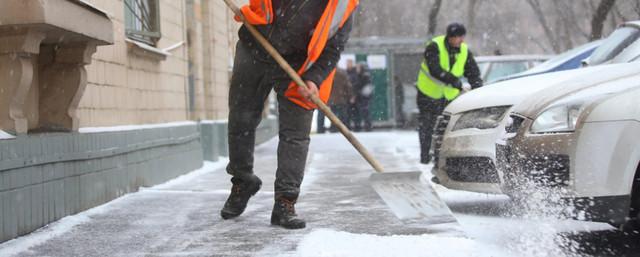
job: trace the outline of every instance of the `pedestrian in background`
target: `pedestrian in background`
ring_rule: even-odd
[[[354,114],[353,119],[354,124],[353,127],[354,131],[358,132],[363,130],[368,131],[372,131],[372,123],[369,105],[374,93],[374,87],[371,79],[371,75],[366,63],[360,61],[355,68],[355,83],[352,81],[355,97],[353,107]]]
[[[353,96],[353,91],[352,86],[346,71],[341,69],[338,69],[335,76],[331,96],[329,100],[329,104],[331,108],[339,119],[350,129],[349,125],[350,121],[350,115],[349,111],[350,101]],[[338,130],[335,124],[331,124],[330,132],[337,132]]]
[[[403,109],[405,99],[404,98],[404,86],[400,77],[396,75],[395,77],[394,75],[394,100],[396,115],[396,127],[399,128],[404,128],[406,123],[406,117],[404,112]]]

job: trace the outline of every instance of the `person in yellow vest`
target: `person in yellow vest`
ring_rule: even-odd
[[[418,92],[417,97],[417,104],[419,111],[418,122],[419,138],[421,147],[420,162],[427,165],[431,160],[429,152],[431,145],[431,138],[437,117],[441,115],[447,104],[455,99],[464,89],[460,78],[464,76],[469,82],[471,89],[481,87],[483,83],[480,71],[468,46],[465,42],[466,28],[460,23],[452,23],[447,26],[446,35],[436,36],[427,44],[417,81]]]
[[[226,169],[231,176],[232,187],[231,192],[220,213],[223,219],[231,219],[243,214],[249,200],[261,188],[262,182],[253,172],[256,129],[260,121],[265,101],[272,89],[277,93],[279,118],[279,141],[277,153],[277,167],[274,188],[274,205],[271,217],[271,224],[289,229],[300,229],[306,226],[305,221],[297,216],[294,206],[297,202],[304,173],[310,139],[310,134],[313,111],[316,107],[308,98],[315,93],[326,103],[329,97],[337,64],[352,27],[351,15],[358,4],[358,0],[252,0],[240,9],[246,21],[254,25],[273,45],[276,49],[298,72],[310,89],[298,88],[276,62],[256,41],[244,25],[240,28],[229,94],[228,142],[229,148],[229,163]]]

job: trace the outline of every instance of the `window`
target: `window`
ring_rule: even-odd
[[[514,61],[512,62],[497,62],[493,63],[489,72],[486,76],[485,82],[491,83],[503,77],[510,75],[527,70],[528,66],[526,61]]]
[[[155,46],[160,37],[159,7],[158,0],[125,0],[125,20],[126,34],[128,38],[145,43],[150,45]]]

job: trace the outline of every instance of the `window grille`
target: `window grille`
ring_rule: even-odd
[[[159,5],[158,0],[125,0],[125,20],[126,34],[128,38],[154,46],[161,37],[160,29],[159,10]]]

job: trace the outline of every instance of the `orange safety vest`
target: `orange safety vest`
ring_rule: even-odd
[[[349,18],[359,3],[359,0],[329,0],[326,8],[316,26],[312,37],[308,47],[308,55],[307,59],[298,71],[299,76],[305,73],[320,57],[329,39],[333,37]],[[257,25],[265,25],[273,22],[274,13],[271,0],[250,0],[249,4],[242,7],[241,10],[246,19],[250,24]],[[295,82],[291,82],[285,94],[288,99],[304,108],[310,110],[318,107],[310,101],[303,98],[297,91],[298,86]],[[336,69],[334,69],[320,85],[319,94],[320,99],[326,104],[330,96]]]

